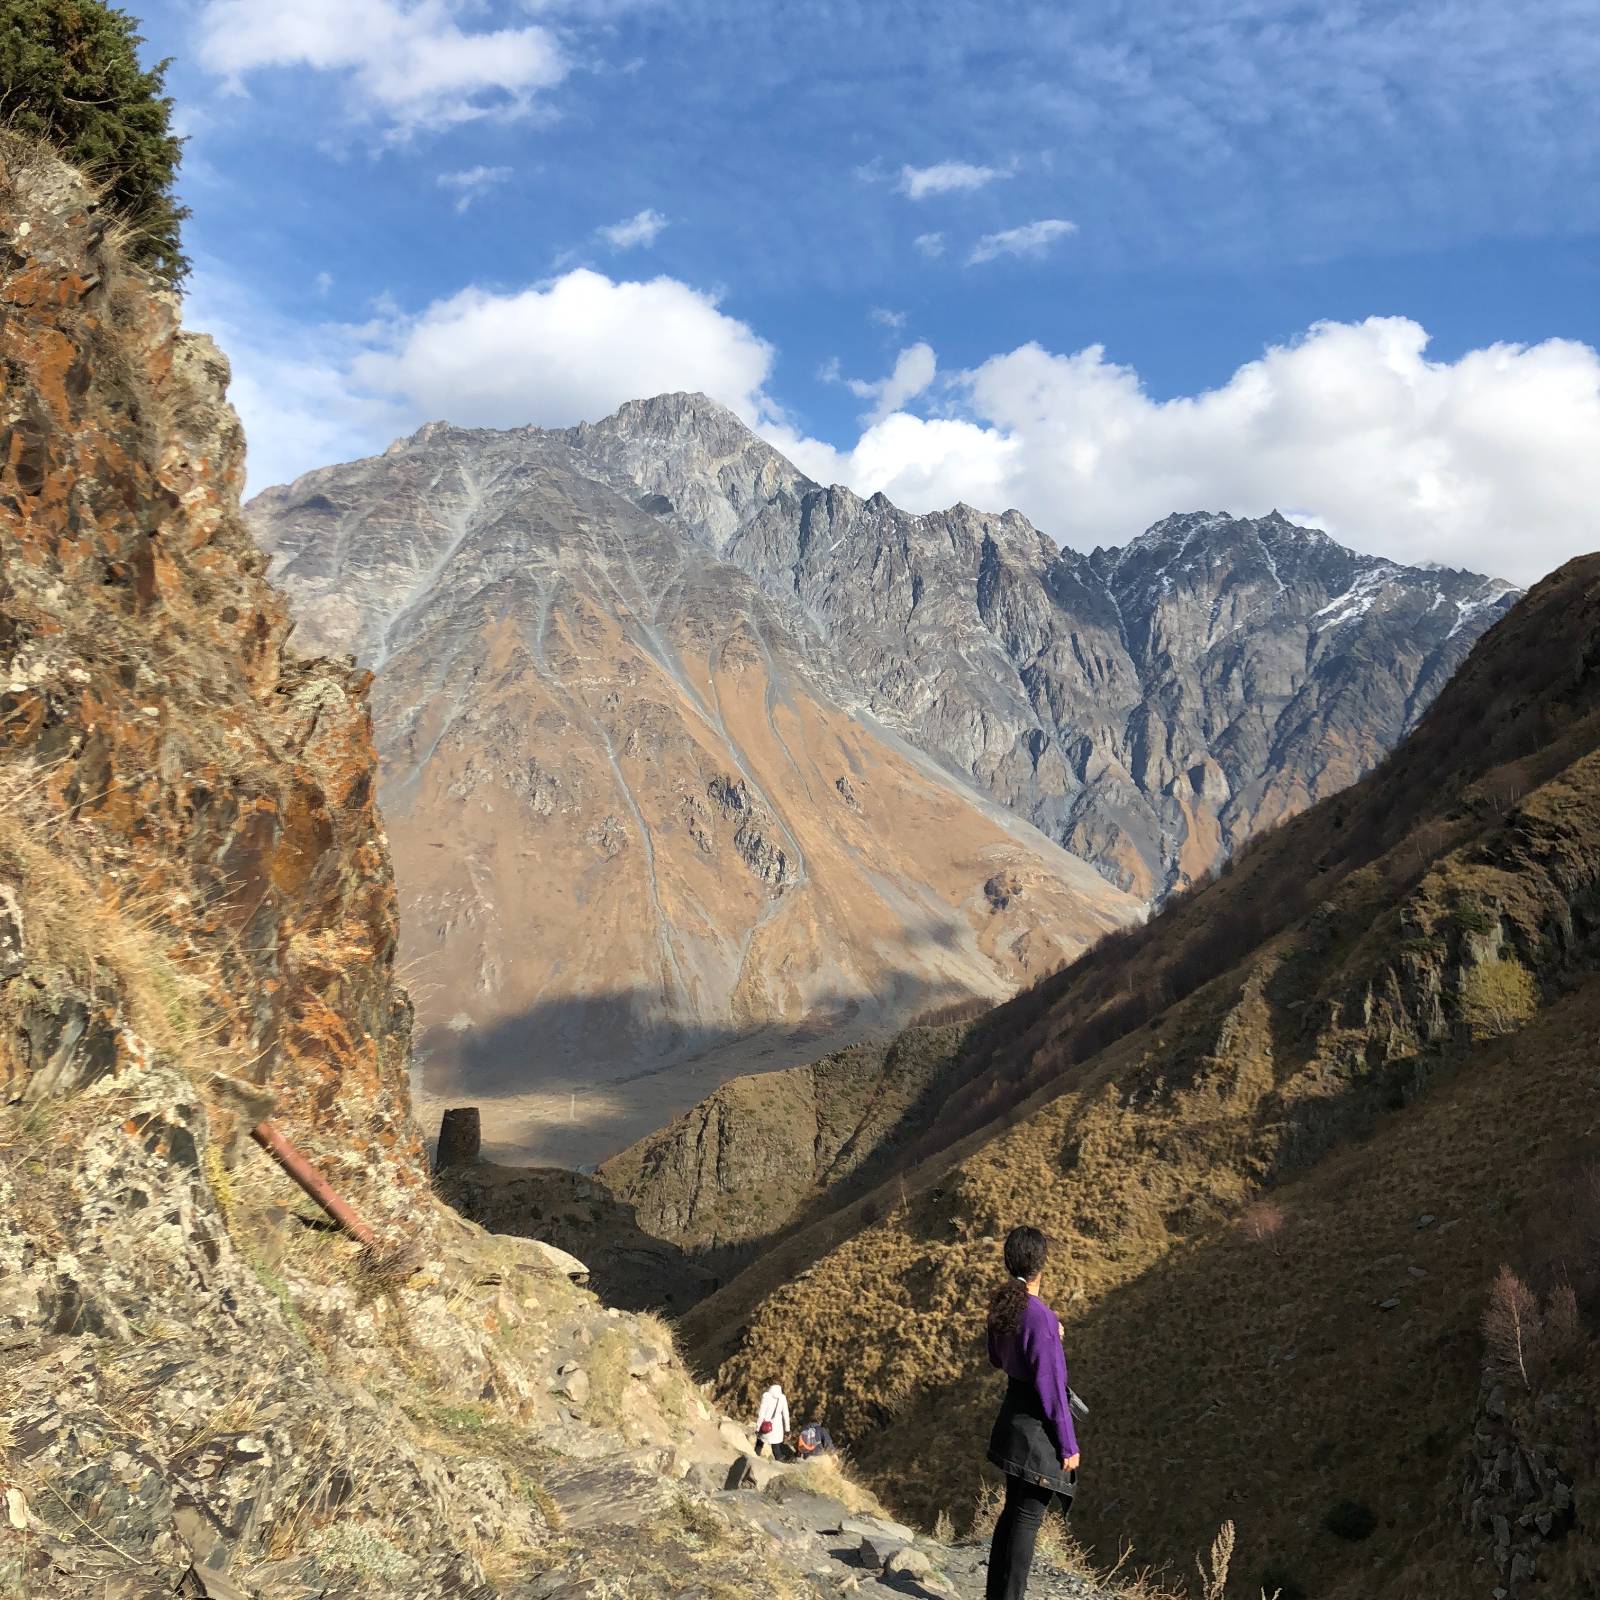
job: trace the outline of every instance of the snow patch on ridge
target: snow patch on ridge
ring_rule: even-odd
[[[1481,613],[1502,603],[1507,595],[1521,593],[1516,586],[1494,579],[1475,599],[1456,602],[1457,619],[1447,635],[1447,639],[1459,632]]]
[[[1382,587],[1398,569],[1392,563],[1384,562],[1357,574],[1350,587],[1312,615],[1312,622],[1325,631],[1366,615],[1379,597]]]

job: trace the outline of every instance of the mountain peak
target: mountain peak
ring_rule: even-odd
[[[643,396],[623,402],[612,415],[621,416],[638,413],[662,413],[735,415],[731,408],[702,391],[679,390],[662,392],[652,396]]]
[[[734,410],[700,391],[672,391],[648,397],[626,401],[606,417],[591,425],[594,429],[639,434],[655,437],[686,431],[710,430],[719,434],[741,434],[754,439],[755,435]]]

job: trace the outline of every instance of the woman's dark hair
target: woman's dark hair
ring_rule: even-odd
[[[996,1336],[1013,1333],[1019,1328],[1028,1297],[1026,1282],[1038,1276],[1047,1260],[1049,1249],[1048,1240],[1040,1230],[1030,1226],[1019,1226],[1009,1232],[1004,1245],[1004,1263],[1009,1276],[1006,1282],[998,1286],[991,1297],[987,1317],[987,1329]]]

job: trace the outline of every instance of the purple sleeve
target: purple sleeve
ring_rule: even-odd
[[[1068,1397],[1067,1370],[1055,1315],[1042,1301],[1032,1301],[1023,1331],[1024,1352],[1031,1367],[1044,1414],[1063,1460],[1079,1452]]]

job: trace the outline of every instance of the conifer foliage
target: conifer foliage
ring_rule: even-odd
[[[0,124],[23,137],[47,141],[95,182],[132,231],[127,255],[173,285],[181,281],[190,266],[181,251],[180,228],[189,211],[178,203],[173,192],[183,141],[171,131],[172,100],[164,93],[167,60],[143,68],[137,53],[142,40],[131,16],[101,0],[0,0]]]

